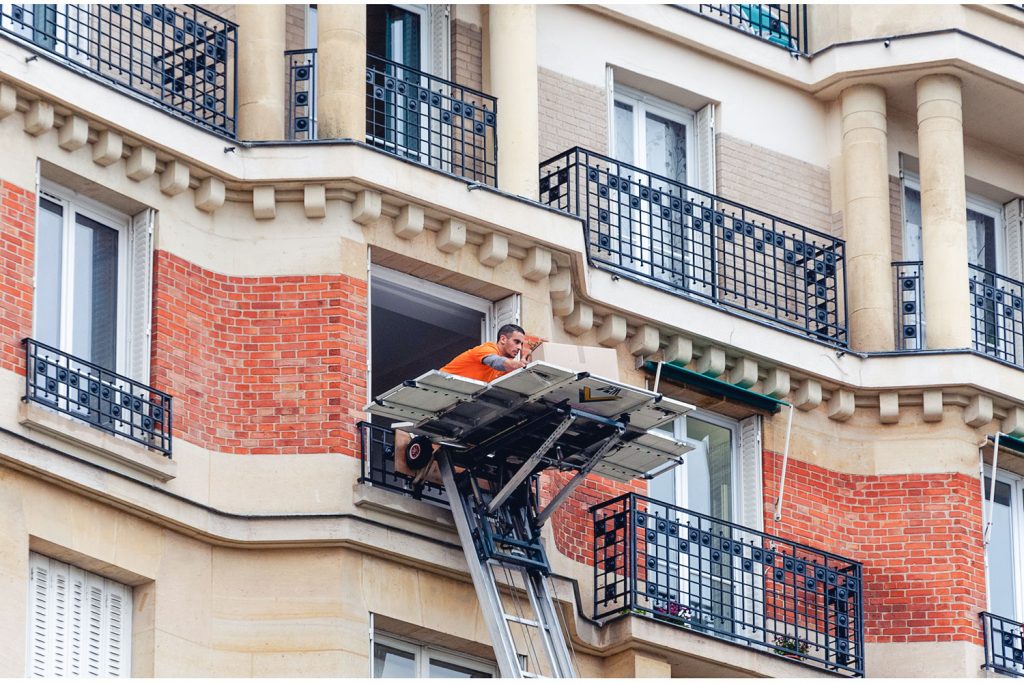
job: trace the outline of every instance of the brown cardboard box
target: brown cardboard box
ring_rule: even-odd
[[[531,361],[541,361],[575,371],[586,371],[594,375],[614,381],[619,381],[619,373],[617,355],[614,349],[601,347],[583,346],[548,342],[544,342],[531,354]]]

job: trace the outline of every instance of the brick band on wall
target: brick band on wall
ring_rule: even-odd
[[[155,253],[152,384],[174,395],[174,434],[194,444],[232,454],[288,454],[333,452],[359,457],[356,427],[366,395],[367,282],[340,275],[252,277],[231,277],[211,272],[164,251]]]
[[[25,363],[21,340],[32,335],[33,284],[36,207],[36,194],[0,179],[0,310],[0,368],[25,375]]]
[[[986,608],[985,572],[982,542],[982,502],[978,480],[961,474],[918,474],[866,476],[837,473],[791,458],[788,465],[783,520],[775,522],[770,511],[776,499],[781,456],[765,450],[763,464],[767,532],[862,561],[864,569],[864,620],[866,641],[880,643],[962,641],[983,644],[978,613]]]

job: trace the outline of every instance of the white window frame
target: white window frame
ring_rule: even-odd
[[[1005,470],[1000,469],[995,472],[995,480],[1010,485],[1010,512],[1011,528],[1010,533],[1013,544],[1013,553],[1012,560],[1015,595],[1015,614],[999,614],[998,616],[1018,621],[1024,620],[1024,477]],[[985,481],[986,477],[993,478],[993,470],[991,465],[985,464],[983,469],[984,475],[981,479],[983,512],[983,524],[987,525],[988,521],[991,492]],[[992,592],[993,588],[989,572],[988,549],[985,548],[986,588],[986,609],[992,611]]]
[[[498,678],[497,666],[492,662],[460,653],[426,644],[381,633],[374,633],[372,643],[374,647],[371,653],[371,674],[375,668],[375,645],[382,645],[406,652],[414,657],[416,673],[416,678],[429,678],[429,665],[431,658],[488,674],[493,678]]]
[[[611,112],[609,148],[612,157],[652,172],[648,167],[645,120],[648,112],[686,126],[686,176],[681,182],[691,186],[696,186],[696,166],[699,162],[700,156],[697,148],[696,123],[696,113],[679,105],[661,99],[654,96],[626,86],[615,84]],[[616,149],[615,113],[614,109],[616,101],[633,107],[633,136],[635,157],[629,160],[620,158],[621,151]]]
[[[994,219],[994,224],[996,255],[996,274],[1004,275],[1006,268],[1007,237],[1003,217],[1003,207],[997,203],[975,194],[966,193],[966,209],[987,215]],[[920,241],[924,238],[919,234],[917,253],[912,259],[910,252],[914,250],[907,228],[907,222],[905,206],[906,200],[905,188],[909,188],[921,193],[920,177],[914,173],[904,171],[901,204],[904,208],[901,227],[904,261],[923,261],[923,245]],[[967,231],[966,212],[964,218],[964,230]],[[919,226],[919,230],[923,231],[923,226]]]
[[[73,279],[73,259],[76,235],[75,215],[80,214],[117,231],[118,235],[118,254],[117,258],[118,278],[115,360],[115,367],[105,369],[127,376],[129,363],[128,314],[129,243],[131,221],[130,217],[86,196],[51,181],[41,180],[39,196],[60,205],[62,209],[61,297],[61,328],[58,348],[67,353],[72,353],[73,325],[72,297]],[[33,316],[33,334],[35,337],[38,310],[34,295]],[[38,249],[34,266],[34,284],[38,286],[38,262]],[[42,210],[37,206],[37,222]]]

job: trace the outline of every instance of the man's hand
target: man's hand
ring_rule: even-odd
[[[506,358],[504,362],[505,364],[506,371],[511,371],[525,367],[529,361],[516,358]]]

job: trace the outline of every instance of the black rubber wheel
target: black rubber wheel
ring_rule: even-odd
[[[415,436],[407,445],[405,451],[405,461],[409,470],[414,471],[420,470],[428,466],[433,459],[433,448],[431,440],[424,436]]]

